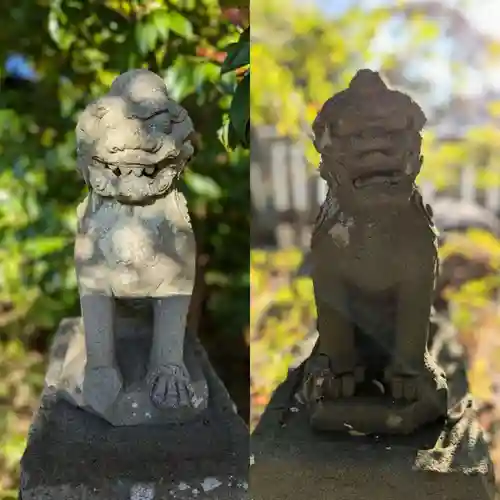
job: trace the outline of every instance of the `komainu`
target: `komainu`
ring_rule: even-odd
[[[134,70],[123,74],[114,81],[107,95],[90,104],[81,115],[77,125],[77,155],[78,167],[89,189],[88,195],[78,209],[78,228],[75,249],[76,267],[85,334],[87,358],[83,386],[84,403],[103,414],[123,390],[123,379],[116,355],[116,340],[120,324],[125,324],[124,316],[146,317],[147,309],[152,317],[152,342],[144,378],[149,387],[151,401],[156,408],[176,408],[197,405],[196,397],[184,359],[183,349],[187,314],[193,288],[195,271],[195,241],[184,197],[178,189],[180,176],[193,154],[193,125],[185,109],[170,98],[163,80],[157,75],[146,70]]]
[[[362,69],[354,77],[348,89],[334,96],[325,103],[313,125],[315,147],[321,154],[320,174],[328,184],[328,194],[316,221],[311,244],[312,272],[318,316],[319,341],[306,367],[305,394],[310,401],[337,400],[379,391],[402,403],[419,400],[446,384],[441,371],[430,357],[427,348],[429,321],[438,266],[437,237],[429,207],[425,206],[415,182],[422,165],[421,132],[426,120],[419,106],[405,94],[388,89],[377,73]]]

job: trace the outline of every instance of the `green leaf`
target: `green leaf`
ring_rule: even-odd
[[[247,72],[243,78],[239,83],[236,89],[231,105],[229,113],[231,124],[239,138],[241,143],[244,147],[248,147],[249,141],[249,125],[250,121],[249,114],[250,88],[250,72]]]
[[[178,12],[173,11],[168,14],[169,20],[169,27],[171,31],[184,38],[189,39],[193,38],[193,27],[191,22],[185,17]]]
[[[223,8],[229,8],[233,7],[234,8],[249,7],[250,3],[250,0],[219,0],[219,5]]]
[[[244,40],[240,37],[239,41],[233,44],[231,44],[226,48],[227,54],[221,68],[221,74],[224,74],[228,72],[232,71],[250,64],[250,40]]]
[[[249,41],[250,39],[250,29],[249,27],[245,29],[240,35],[239,41]]]
[[[226,149],[233,149],[229,144],[229,136],[228,138],[229,132],[228,133],[229,126],[229,122],[227,119],[227,121],[223,123],[222,127],[218,130],[217,134],[219,139]]]
[[[66,28],[68,21],[67,17],[61,9],[61,6],[59,1],[53,3],[48,16],[48,31],[50,36],[57,46],[63,50],[67,50],[75,40],[75,36],[69,31]]]
[[[63,249],[72,241],[67,237],[57,237],[41,237],[35,238],[24,243],[24,251],[28,254],[30,258],[40,258]]]
[[[151,16],[151,20],[156,29],[159,36],[163,41],[167,41],[170,28],[170,16],[167,10],[163,9],[159,9],[152,12]]]
[[[221,196],[222,192],[221,188],[214,180],[209,177],[201,175],[191,171],[187,171],[185,179],[187,184],[192,190],[194,192],[199,195],[209,199],[217,199]]]
[[[141,23],[136,25],[135,35],[137,46],[141,54],[146,54],[155,48],[158,38],[158,32],[156,27],[154,24],[147,22],[149,23]]]
[[[245,146],[245,143],[241,141],[241,140],[232,123],[228,121],[227,128],[227,148],[231,150],[235,149],[239,146],[241,145]]]

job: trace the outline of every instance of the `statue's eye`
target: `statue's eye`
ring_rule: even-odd
[[[96,157],[93,157],[91,166],[93,167],[102,168],[106,168],[110,166],[105,162]]]
[[[158,163],[156,167],[158,170],[169,167],[174,167],[177,163],[177,159],[175,158],[171,158],[167,157]]]

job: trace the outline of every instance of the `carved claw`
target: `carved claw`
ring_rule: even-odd
[[[96,367],[85,370],[83,386],[83,392],[87,403],[98,413],[103,414],[109,409],[116,400],[122,388],[123,383],[121,375],[118,369],[112,366],[105,367]]]
[[[393,372],[387,371],[385,377],[390,389],[392,397],[396,400],[416,401],[420,397],[420,379],[418,375]]]
[[[307,377],[304,382],[303,391],[304,398],[308,401],[319,401],[323,399],[326,393],[325,388],[325,382],[331,375],[330,370],[326,370],[321,372],[310,373]]]
[[[332,398],[350,397],[354,395],[355,392],[356,382],[354,373],[345,373],[341,375],[332,375],[330,379],[329,378],[328,396]]]
[[[329,359],[325,356],[319,356],[314,361],[310,369],[309,376],[305,384],[305,391],[309,399],[318,400],[325,398],[334,399],[354,396],[356,388],[356,384],[364,379],[364,369],[356,367],[353,371],[348,371],[341,373],[336,373],[331,369]]]
[[[190,379],[189,374],[185,366],[171,364],[158,367],[150,371],[146,379],[151,388],[150,397],[153,404],[160,409],[186,407],[196,407],[196,395]]]

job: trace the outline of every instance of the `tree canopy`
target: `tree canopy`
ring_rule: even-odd
[[[498,172],[498,98],[488,86],[488,76],[500,51],[500,42],[479,32],[459,9],[447,6],[440,2],[391,2],[377,8],[364,8],[364,1],[352,2],[351,6],[336,15],[329,16],[309,3],[302,4],[288,0],[255,0],[252,4],[252,65],[251,114],[253,127],[265,124],[275,126],[278,132],[303,142],[311,165],[317,165],[318,157],[309,140],[310,125],[322,104],[336,92],[346,87],[356,70],[365,67],[380,70],[390,85],[410,93],[425,110],[430,121],[424,140],[426,166],[421,174],[443,187],[457,180],[458,170],[450,167],[480,162],[483,168],[477,181],[481,184],[499,182]],[[480,82],[483,88],[475,100],[464,97],[464,85],[473,78]],[[442,126],[444,121],[448,141],[443,142]],[[448,72],[436,74],[436,67],[446,68]],[[457,112],[467,104],[465,116]]]

